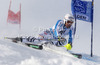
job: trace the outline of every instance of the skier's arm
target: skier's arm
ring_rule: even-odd
[[[67,43],[64,47],[66,47],[67,50],[71,50],[72,48],[72,43],[73,37],[72,39],[73,35],[72,30],[70,30],[69,33],[68,45]]]
[[[61,31],[63,29],[63,25],[64,25],[62,21],[63,20],[58,20],[58,21],[55,26],[54,33],[55,37],[57,37],[61,36],[60,30]]]
[[[72,37],[72,30],[69,31],[69,36],[68,43],[72,43],[73,38]]]

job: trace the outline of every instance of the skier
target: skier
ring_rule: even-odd
[[[38,40],[39,42],[45,39],[47,39],[49,40],[46,40],[46,41],[51,43],[57,46],[62,46],[66,47],[67,50],[71,50],[72,48],[73,32],[73,28],[72,24],[73,24],[75,19],[74,18],[71,14],[66,14],[63,20],[58,20],[57,23],[53,26],[54,27],[47,30],[43,31],[43,33],[39,34]],[[34,45],[34,42],[38,41],[36,39],[38,38],[32,37],[28,37],[24,38],[20,37],[18,37],[14,40],[12,41],[15,42],[20,41],[26,43],[27,42],[31,42],[32,44],[32,41]],[[56,41],[50,41],[49,39],[59,39]],[[65,40],[66,35],[67,37],[69,35],[68,43],[67,40]],[[64,39],[63,41],[60,39]]]

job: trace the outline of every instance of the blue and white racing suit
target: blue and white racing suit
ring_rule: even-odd
[[[71,43],[72,43],[73,37],[73,27],[71,26],[70,28],[66,28],[65,23],[64,24],[63,20],[58,20],[56,24],[57,25],[52,26],[54,27],[49,29],[50,30],[46,30],[42,33],[38,35],[43,36],[43,38],[50,39],[54,39],[58,37],[66,38],[64,37],[69,36],[68,42],[67,41],[67,40],[64,42],[60,42],[60,43],[57,41],[53,41],[53,44],[58,46],[62,46],[68,44],[66,43]]]
[[[67,44],[68,43],[73,43],[72,42],[73,37],[72,39],[73,35],[73,27],[71,26],[70,28],[66,28],[65,24],[64,24],[63,20],[58,20],[56,24],[56,25],[53,26],[53,28],[48,29],[44,31],[40,34],[39,33],[39,37],[37,38],[42,39],[40,38],[49,39],[54,39],[58,37],[60,37],[64,38],[69,35],[69,38],[67,43],[67,40],[63,42],[53,41],[52,42],[53,44],[59,46],[63,46]],[[29,36],[28,41],[30,40],[30,42],[33,42],[35,40],[31,40],[35,38],[31,37],[30,37]]]

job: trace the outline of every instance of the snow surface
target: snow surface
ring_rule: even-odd
[[[0,65],[100,65],[100,57],[96,56],[92,57],[94,58],[89,58],[89,55],[85,54],[83,54],[84,59],[83,57],[83,59],[78,59],[74,57],[67,54],[65,55],[62,53],[58,53],[48,50],[50,51],[46,50],[39,50],[33,49],[23,45],[14,43],[10,41],[6,40],[7,41],[3,40],[0,40],[0,54],[1,52],[0,57]]]

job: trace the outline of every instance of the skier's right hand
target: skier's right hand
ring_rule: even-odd
[[[72,43],[69,43],[63,46],[68,50],[71,50],[72,48]]]
[[[12,41],[13,42],[18,43],[19,41],[22,42],[22,37],[15,37],[17,38],[13,38]]]

